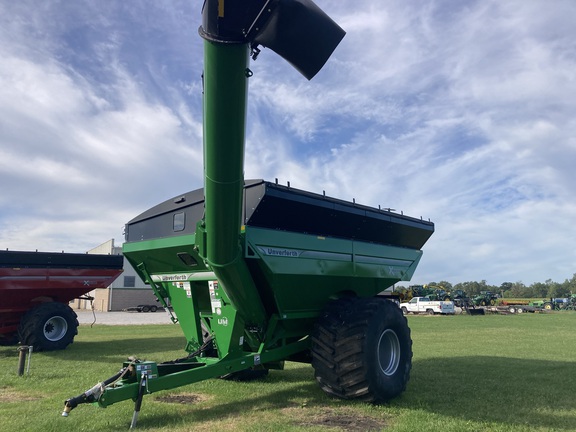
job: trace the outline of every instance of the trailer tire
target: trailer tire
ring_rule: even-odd
[[[34,351],[48,351],[65,349],[68,345],[72,343],[74,338],[77,334],[78,324],[77,315],[68,305],[57,302],[44,303],[32,309],[25,314],[21,320],[18,332],[21,344],[33,346]]]
[[[385,402],[401,394],[406,388],[412,365],[412,342],[406,318],[395,304],[387,300],[375,297],[374,298],[342,299],[331,303],[317,321],[312,336],[312,365],[315,371],[315,377],[322,390],[333,396],[344,399],[353,399],[377,404]]]
[[[157,308],[158,310],[157,306],[154,305],[150,307],[150,312],[157,312]]]

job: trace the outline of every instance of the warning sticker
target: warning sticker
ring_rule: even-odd
[[[217,297],[218,281],[208,281],[210,297],[212,313],[217,313],[222,307],[222,301],[218,298]]]

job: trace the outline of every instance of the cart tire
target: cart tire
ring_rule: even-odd
[[[333,396],[344,399],[353,399],[377,404],[385,402],[401,394],[406,388],[412,365],[412,342],[407,321],[396,304],[385,299],[375,298],[343,299],[331,303],[317,321],[312,336],[312,365],[315,371],[315,377],[322,390]]]
[[[509,305],[508,310],[511,314],[515,314],[517,310],[516,309],[514,306],[510,306]]]
[[[520,307],[517,308],[517,313],[520,314],[524,313],[524,308]]]
[[[72,342],[77,333],[78,326],[77,315],[68,305],[57,302],[49,302],[40,305],[27,312],[21,320],[18,332],[21,344],[33,346],[34,351],[48,351],[65,349]]]

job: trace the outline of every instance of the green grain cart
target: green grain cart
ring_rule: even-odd
[[[421,257],[421,248],[435,230],[432,222],[418,219],[262,180],[244,180],[243,173],[245,114],[250,55],[257,56],[260,44],[277,52],[309,79],[319,71],[344,36],[344,31],[309,0],[246,1],[242,0],[206,0],[200,34],[204,39],[204,188],[175,197],[144,212],[126,224],[125,256],[150,286],[163,306],[173,308],[173,321],[180,325],[187,339],[186,357],[162,363],[129,359],[117,374],[65,403],[64,417],[81,402],[96,402],[103,407],[132,398],[136,403],[132,426],[136,421],[143,395],[212,378],[233,375],[252,377],[266,374],[269,369],[282,369],[285,360],[311,363],[321,389],[338,397],[380,403],[398,395],[405,389],[411,368],[412,346],[408,324],[396,304],[377,295],[398,281],[410,280]]]

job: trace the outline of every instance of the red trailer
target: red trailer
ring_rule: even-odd
[[[123,267],[123,257],[119,255],[76,254],[72,253],[14,251],[0,251],[0,345],[16,344],[19,340],[24,345],[33,346],[35,351],[44,351],[64,349],[72,342],[77,332],[78,323],[76,313],[67,305],[70,301],[83,295],[96,288],[106,288],[121,274]]]

